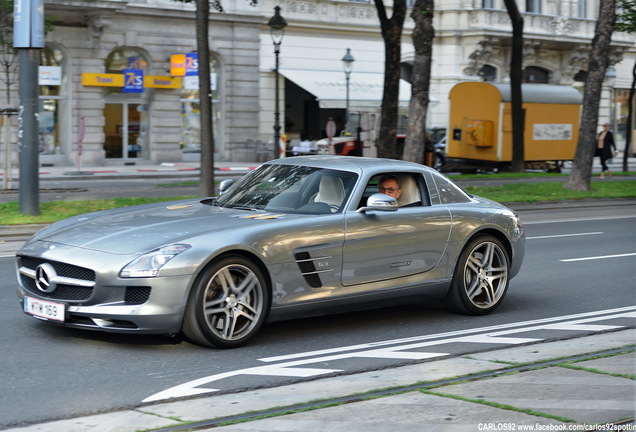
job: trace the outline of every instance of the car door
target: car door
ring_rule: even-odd
[[[449,238],[451,227],[450,213],[444,205],[428,205],[429,200],[425,199],[422,205],[403,207],[394,212],[372,211],[361,213],[350,211],[346,213],[345,239],[343,249],[343,261],[342,282],[344,286],[366,283],[398,277],[408,276],[428,271],[435,267],[442,257]],[[425,193],[421,176],[417,181],[421,194]]]

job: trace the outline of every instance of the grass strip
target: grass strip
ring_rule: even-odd
[[[510,405],[493,402],[482,399],[473,399],[451,394],[435,392],[428,390],[420,390],[421,393],[435,396],[448,398],[468,402],[475,403],[505,410],[517,412],[544,418],[570,423],[575,423],[576,421],[568,418],[523,408],[521,408]]]
[[[575,191],[564,188],[562,183],[558,182],[532,183],[512,183],[500,185],[486,186],[469,186],[463,187],[467,192],[504,203],[521,202],[555,201],[562,200],[599,199],[631,198],[636,197],[636,181],[628,180],[630,181],[611,181],[600,183],[593,183],[591,191]]]
[[[120,198],[97,200],[55,201],[40,203],[40,215],[35,216],[31,215],[24,215],[19,212],[19,202],[0,203],[0,225],[29,224],[50,223],[73,216],[103,210],[159,202],[170,201],[189,198],[193,197],[182,196],[182,197],[146,198],[147,197],[135,198]]]
[[[530,183],[512,183],[495,186],[469,186],[464,188],[470,193],[504,203],[549,201],[587,199],[597,199],[636,198],[636,180],[622,180],[620,181],[594,182],[592,191],[588,192],[573,191],[563,188],[562,182]],[[143,198],[121,198],[97,200],[58,201],[44,202],[40,204],[40,216],[23,215],[19,211],[19,205],[17,201],[6,203],[0,203],[0,225],[30,224],[37,223],[49,223],[80,214],[113,208],[130,206],[148,203],[169,201],[194,197],[183,197]]]

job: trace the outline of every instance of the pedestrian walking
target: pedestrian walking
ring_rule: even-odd
[[[600,176],[601,180],[605,178],[605,172],[607,171],[609,176],[612,177],[612,172],[607,165],[607,161],[613,157],[616,151],[616,147],[613,134],[608,127],[610,127],[609,123],[605,123],[603,130],[599,134],[597,142],[597,147],[595,155],[600,157],[602,169]]]

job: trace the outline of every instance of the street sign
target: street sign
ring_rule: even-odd
[[[14,0],[14,18],[13,41],[14,48],[44,48],[44,9],[43,0]]]

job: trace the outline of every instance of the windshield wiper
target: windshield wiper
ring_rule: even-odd
[[[252,212],[262,211],[259,209],[255,208],[246,206],[238,205],[231,205],[227,207],[230,208],[239,210],[254,211]]]
[[[220,204],[218,202],[216,197],[212,197],[210,198],[209,198],[202,200],[201,201],[202,204],[207,205],[219,206],[220,208]]]

